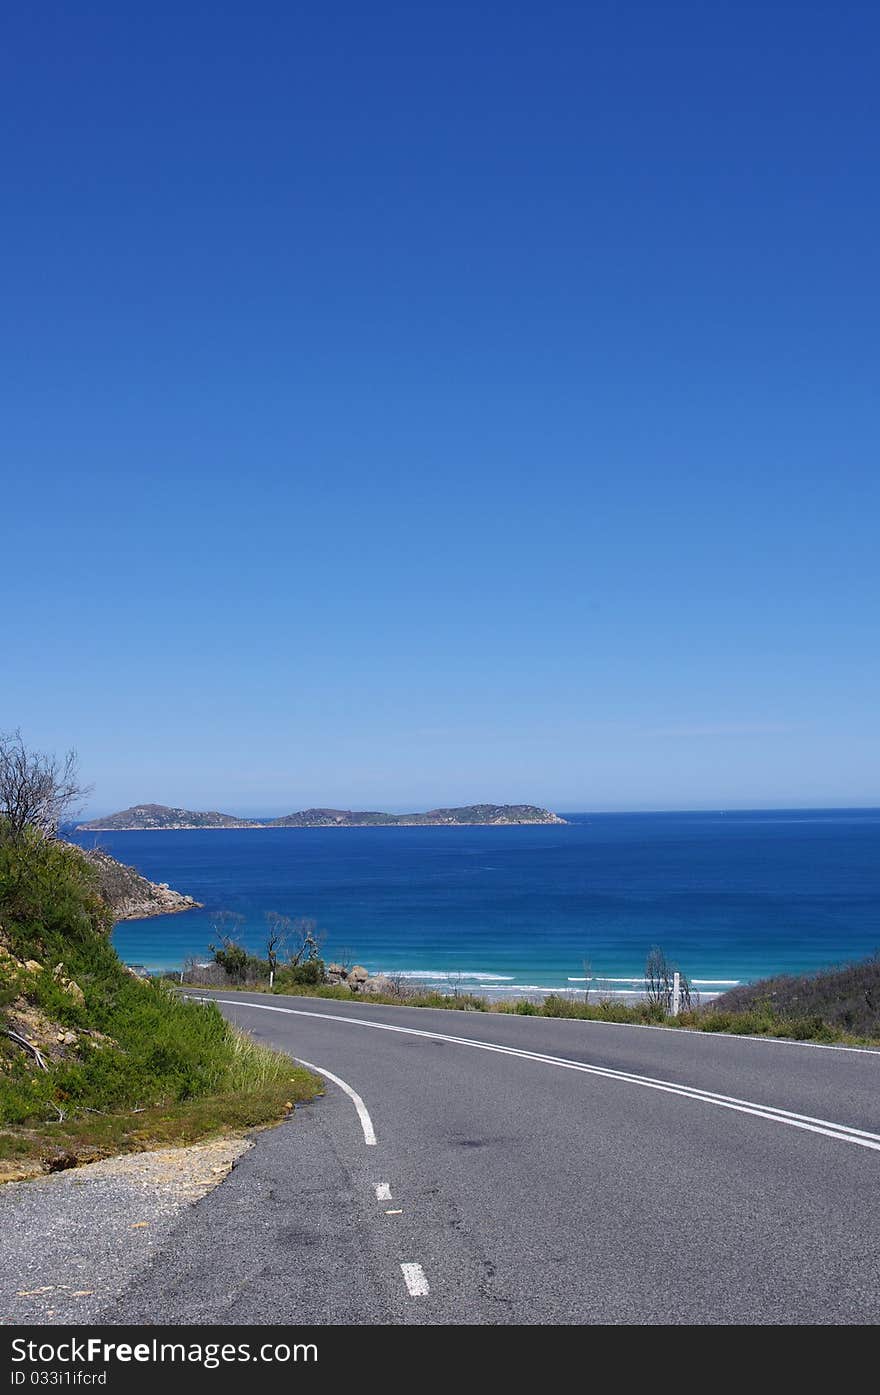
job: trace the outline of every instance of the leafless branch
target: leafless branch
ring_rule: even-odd
[[[645,991],[648,1002],[657,1005],[667,1014],[671,1012],[673,1006],[674,986],[674,974],[679,972],[679,1004],[681,1009],[688,1010],[692,1007],[692,994],[689,980],[686,974],[680,972],[661,948],[655,946],[649,951],[645,968]]]
[[[318,958],[321,946],[325,937],[318,929],[317,922],[309,918],[299,918],[290,922],[288,956],[287,963],[294,967],[303,962]]]
[[[645,966],[645,991],[648,1002],[657,1006],[668,1013],[672,1007],[673,984],[673,969],[665,953],[661,948],[654,946],[649,951]]]
[[[41,838],[54,839],[64,818],[72,818],[91,789],[79,782],[76,751],[69,750],[62,759],[44,752],[31,751],[26,747],[20,729],[12,733],[0,734],[0,818],[5,836],[20,842],[28,830],[32,830]]]
[[[286,950],[294,928],[294,922],[289,917],[274,911],[269,911],[264,914],[267,923],[266,942],[266,956],[271,974],[274,975],[277,970],[279,957],[283,955]]]
[[[19,1033],[12,1029],[7,1028],[4,1033],[15,1043],[31,1054],[40,1068],[48,1073],[49,1067],[41,1051],[24,1037]]]

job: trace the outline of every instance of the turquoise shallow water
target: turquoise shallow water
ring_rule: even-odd
[[[325,951],[329,959],[347,950],[371,970],[404,971],[425,980],[516,991],[550,987],[576,989],[585,963],[613,989],[624,992],[641,973],[649,946],[659,943],[708,994],[725,985],[781,971],[801,971],[868,954],[880,948],[880,809],[713,814],[572,815],[568,826],[489,828],[296,829],[78,835],[84,845],[95,842],[156,881],[164,881],[206,903],[203,911],[118,925],[114,939],[124,959],[156,969],[179,966],[187,955],[206,956],[215,912],[225,908],[245,915],[244,941],[259,952],[266,910],[315,918],[327,933]]]

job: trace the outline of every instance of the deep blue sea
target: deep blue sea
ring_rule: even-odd
[[[372,971],[403,971],[425,981],[518,992],[550,987],[577,990],[586,962],[611,991],[625,992],[641,977],[648,948],[660,944],[707,996],[733,981],[744,981],[781,971],[802,971],[868,954],[880,948],[880,810],[570,815],[568,826],[446,828],[221,830],[77,835],[85,846],[95,842],[154,881],[164,881],[204,902],[204,910],[119,925],[113,935],[124,959],[155,969],[180,966],[187,956],[206,958],[216,911],[226,909],[245,915],[243,939],[254,952],[261,951],[266,911],[313,918],[326,933],[325,958],[349,955]]]

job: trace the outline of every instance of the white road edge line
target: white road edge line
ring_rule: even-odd
[[[428,1283],[421,1265],[416,1263],[401,1263],[401,1268],[406,1286],[411,1297],[420,1297],[425,1296],[430,1292]]]
[[[384,1031],[421,1037],[512,1056],[676,1095],[829,1137],[880,1152],[880,1134],[776,1107],[725,1095],[678,1083],[549,1055],[472,1039],[334,1014],[320,1013],[237,1000],[206,998],[201,1001],[212,1001],[228,1005],[334,1021]]]
[[[339,1077],[323,1067],[300,1058],[292,1057],[295,1061],[331,1081],[342,1089],[353,1102],[361,1124],[364,1136],[364,1141],[367,1146],[376,1146],[377,1142],[371,1118],[362,1098],[355,1090]]]
[[[377,1201],[391,1201],[392,1197],[390,1185],[384,1182],[375,1184],[375,1190]]]
[[[377,1146],[377,1141],[371,1117],[361,1096],[345,1081],[325,1068],[301,1058],[291,1057],[295,1061],[331,1081],[344,1091],[354,1103],[363,1131],[365,1144],[369,1146]],[[226,1002],[230,1000],[222,1000],[187,994],[186,997],[202,1002],[214,1001]],[[264,1005],[250,1005],[260,1007]],[[390,1199],[390,1192],[387,1199]]]
[[[880,1057],[880,1047],[860,1047],[835,1043],[825,1043],[787,1038],[718,1031],[709,1033],[695,1028],[674,1027],[645,1023],[626,1023],[597,1018],[583,1019],[553,1018],[554,1024],[580,1028],[587,1020],[591,1026],[617,1028],[627,1031],[643,1031],[673,1034],[677,1037],[696,1037],[707,1043],[717,1039],[756,1043],[762,1045],[797,1048],[842,1053],[868,1055]],[[427,1014],[444,1013],[461,1010],[431,1007],[412,1009],[401,1005],[403,1010],[423,1012]],[[183,998],[193,998],[199,1001],[212,1001],[194,994],[183,994]],[[528,1017],[526,1021],[534,1021],[535,1017]],[[326,1015],[317,1012],[313,1015]]]

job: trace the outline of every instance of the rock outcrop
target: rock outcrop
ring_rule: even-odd
[[[348,987],[351,992],[358,993],[365,996],[395,993],[395,983],[386,975],[371,975],[363,965],[356,965],[349,969],[337,963],[332,963],[326,966],[326,980],[329,984]]]
[[[165,883],[157,884],[144,877],[134,868],[121,863],[100,849],[80,850],[99,873],[101,895],[110,907],[116,920],[142,919],[161,915],[178,913],[200,907],[200,903],[192,897],[174,890]]]
[[[3,1034],[27,1054],[27,1064],[36,1069],[47,1070],[47,1062],[78,1058],[84,1045],[97,1048],[116,1044],[102,1032],[79,1027],[72,1029],[51,1018],[36,1000],[39,976],[49,972],[57,985],[76,1007],[84,1007],[85,997],[80,986],[66,974],[63,963],[59,963],[51,971],[34,959],[21,960],[11,952],[5,932],[0,927],[0,987],[6,994],[15,994],[5,1011],[0,1028]]]

